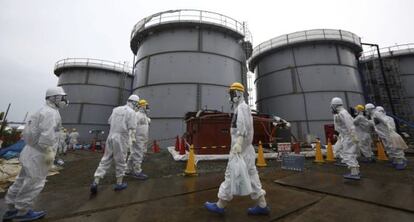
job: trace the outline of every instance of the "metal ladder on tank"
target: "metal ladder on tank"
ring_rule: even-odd
[[[409,114],[413,114],[413,111],[410,106],[407,100],[407,92],[404,86],[401,82],[401,80],[399,66],[397,65],[395,60],[393,60],[391,65],[393,70],[394,70],[393,75],[398,93],[394,98],[400,98],[400,102],[401,104],[400,109],[396,112],[398,113],[405,114],[403,115],[397,116],[389,115],[392,117],[397,121],[400,123],[400,128],[401,132],[409,133],[410,137],[406,138],[407,142],[412,145],[414,145],[414,122],[413,124],[414,118]]]
[[[392,115],[390,112],[386,114],[393,117],[400,127],[400,132],[408,133],[411,137],[405,138],[408,143],[414,145],[414,124],[410,123],[411,120],[410,115],[411,111],[406,99],[406,94],[401,83],[401,79],[399,73],[400,73],[399,66],[397,65],[395,60],[388,60],[384,63],[385,67],[385,70],[391,92],[391,98],[395,108],[396,108],[396,115]],[[381,92],[384,99],[386,97],[384,85],[380,84],[382,88]],[[395,103],[396,100],[399,103]]]

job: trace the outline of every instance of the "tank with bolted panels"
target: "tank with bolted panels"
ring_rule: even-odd
[[[357,59],[362,49],[359,36],[347,31],[330,29],[316,29],[297,32],[277,37],[264,42],[255,47],[249,62],[249,69],[256,74],[255,84],[257,89],[257,99],[256,104],[259,111],[265,113],[273,114],[284,118],[292,123],[292,134],[304,142],[310,138],[317,137],[325,141],[324,125],[334,123],[330,107],[330,102],[333,97],[339,97],[343,99],[346,108],[360,104],[364,104],[364,97],[358,67]]]
[[[246,59],[251,51],[251,37],[244,23],[218,13],[206,11],[187,9],[160,12],[144,18],[135,25],[131,34],[130,46],[134,56],[134,73],[133,92],[148,101],[151,108],[150,140],[157,140],[164,147],[174,145],[176,135],[182,135],[185,131],[184,115],[188,112],[193,112],[202,109],[215,110],[229,112],[230,108],[228,97],[228,86],[235,81],[246,84]]]
[[[401,132],[406,132],[414,136],[414,130],[408,126],[409,122],[414,122],[414,88],[412,87],[414,84],[414,44],[402,44],[379,49],[383,64],[388,87],[390,91],[392,101],[396,117],[405,121],[399,121]],[[378,58],[377,49],[364,51],[364,52],[360,59],[360,64],[364,86],[367,101],[374,103],[376,105],[380,105],[384,107],[388,115],[392,114],[391,106],[388,97]]]
[[[132,77],[132,68],[127,66],[127,64],[118,63],[104,60],[85,58],[69,58],[58,61],[55,65],[54,70],[55,75],[59,77],[58,86],[63,87],[68,96],[70,103],[68,107],[60,110],[63,125],[70,132],[72,128],[76,128],[80,135],[79,142],[90,144],[94,137],[98,134],[99,139],[106,139],[109,129],[108,119],[114,107],[124,104],[131,93]],[[102,130],[103,134],[97,133]]]

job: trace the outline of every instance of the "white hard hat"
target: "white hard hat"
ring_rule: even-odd
[[[381,106],[377,106],[376,109],[377,111],[385,113],[385,111],[383,107]]]
[[[138,98],[140,97],[134,94],[133,93],[130,97],[129,95],[128,101],[133,101],[138,103],[140,99]]]
[[[338,97],[334,97],[333,99],[332,97],[331,104],[332,105],[337,105],[335,106],[343,105],[343,103],[342,99]]]
[[[62,87],[51,87],[53,88],[48,88],[46,92],[46,98],[51,97],[49,96],[65,95],[66,95],[66,94]]]
[[[370,110],[375,108],[375,106],[371,103],[367,103],[365,106],[365,110]]]

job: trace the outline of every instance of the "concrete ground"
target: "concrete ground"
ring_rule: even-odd
[[[346,181],[341,176],[348,169],[328,164],[318,165],[307,159],[304,172],[280,170],[280,163],[274,160],[268,160],[268,167],[259,169],[263,186],[267,193],[266,198],[272,211],[269,216],[254,217],[246,215],[246,209],[254,205],[249,197],[236,197],[229,205],[224,216],[214,215],[203,208],[204,201],[216,201],[218,188],[224,176],[226,161],[207,161],[197,163],[198,177],[186,177],[182,175],[186,162],[175,162],[165,150],[157,154],[149,153],[143,165],[144,170],[151,178],[143,182],[127,177],[128,187],[125,191],[115,192],[111,188],[115,180],[113,168],[107,175],[100,185],[98,196],[89,196],[89,187],[95,170],[102,154],[85,151],[71,152],[63,157],[66,166],[59,175],[49,177],[45,188],[36,202],[35,209],[47,210],[49,215],[41,221],[187,221],[376,221],[414,221],[414,158],[408,155],[409,165],[405,171],[396,171],[386,163],[361,164],[362,181]],[[4,199],[0,199],[0,213],[4,212]]]

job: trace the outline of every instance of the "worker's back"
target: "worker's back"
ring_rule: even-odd
[[[135,129],[136,127],[136,121],[135,112],[133,109],[126,105],[122,106],[120,106],[113,109],[112,113],[108,121],[110,125],[110,134],[115,133],[127,134],[129,129]]]

